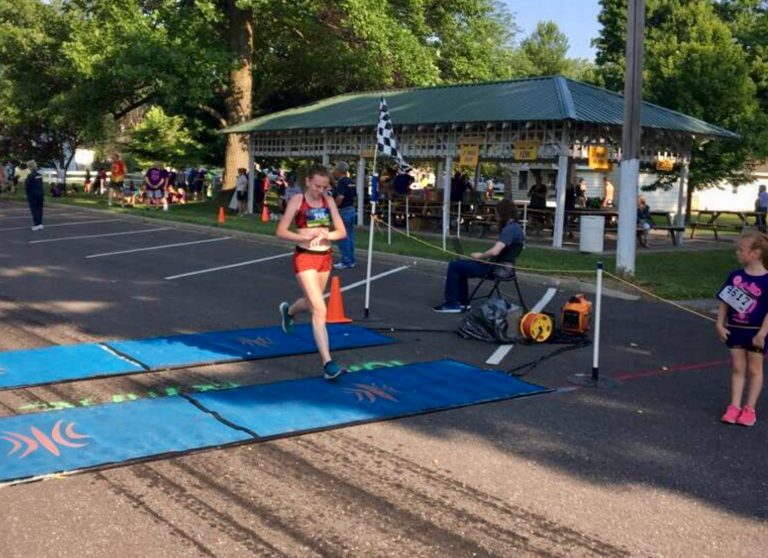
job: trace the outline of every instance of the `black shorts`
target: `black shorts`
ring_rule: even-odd
[[[245,192],[236,192],[237,200],[242,202],[247,200],[247,193]]]
[[[762,354],[766,354],[768,347],[768,343],[761,349],[753,345],[752,340],[755,335],[758,331],[758,328],[751,328],[735,327],[728,325],[727,328],[730,333],[729,337],[725,341],[726,346],[730,348],[743,349],[749,352],[753,352]]]

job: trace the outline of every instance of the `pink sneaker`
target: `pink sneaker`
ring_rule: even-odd
[[[725,413],[721,418],[721,421],[728,424],[736,424],[737,420],[740,416],[741,412],[741,409],[733,405],[729,405]]]
[[[755,410],[745,405],[741,411],[741,412],[736,421],[736,425],[737,424],[750,427],[755,425],[756,421],[756,415]]]

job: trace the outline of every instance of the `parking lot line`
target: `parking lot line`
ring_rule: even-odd
[[[206,243],[215,242],[233,238],[228,236],[217,238],[187,242],[155,246],[104,253],[94,254],[86,256],[84,257],[87,259],[111,256],[147,251],[158,250],[168,248],[178,247]]]
[[[172,280],[197,275],[219,271],[263,262],[293,255],[293,251],[290,252],[271,256],[254,260],[251,260],[228,265],[211,268],[208,268],[196,271],[165,277],[164,280]]]
[[[95,224],[112,222],[121,221],[121,219],[105,219],[103,220],[96,220],[84,221],[65,223],[45,224],[45,229],[57,227],[70,226],[80,225]],[[0,232],[4,232],[20,230],[27,230],[31,227],[25,226],[17,227],[0,229]]]
[[[49,239],[45,239],[30,241],[29,244],[34,244],[73,240],[86,239],[107,237],[129,235],[140,234],[161,231],[173,229],[170,227],[162,227],[160,228],[145,229],[134,231],[130,231],[110,233],[87,235],[82,235]]]
[[[408,269],[410,266],[405,265],[373,276],[371,276],[371,281],[382,278],[389,275]],[[367,280],[362,280],[340,288],[341,292],[345,292],[349,290],[360,286],[365,284]],[[327,293],[323,296],[327,299],[330,295],[330,293]]]

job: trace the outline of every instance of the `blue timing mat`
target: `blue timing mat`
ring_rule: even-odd
[[[117,405],[106,405],[5,418],[0,419],[0,482],[112,464],[140,458],[205,447],[212,447],[251,439],[250,435],[225,425],[209,414],[203,412],[182,397],[175,397],[139,401]]]
[[[329,382],[317,377],[190,395],[205,409],[264,438],[320,429],[347,424],[386,419],[545,392],[546,388],[530,384],[501,372],[484,370],[453,360],[442,360],[361,372],[342,376],[338,381]]]
[[[81,345],[60,346],[23,350],[0,352],[0,389],[25,386],[104,375],[111,375],[141,372],[143,368],[112,353],[98,344],[79,344]]]
[[[137,459],[157,457],[165,454],[225,445],[259,438],[274,437],[369,421],[382,420],[550,391],[499,372],[484,370],[451,360],[438,361],[349,374],[334,382],[313,378],[265,384],[183,397],[179,396],[21,416],[0,419],[0,482],[112,464]]]
[[[310,325],[304,324],[295,327],[292,335],[288,336],[278,327],[273,327],[181,335],[135,340],[107,342],[108,346],[154,370],[233,361],[259,359],[317,352]],[[328,330],[331,351],[336,350],[393,343],[394,339],[354,325],[330,324]]]
[[[279,327],[273,327],[190,334],[134,340],[108,342],[101,346],[97,344],[86,344],[0,352],[0,389],[16,388],[58,382],[173,368],[312,353],[316,351],[310,325],[302,325],[294,328],[294,333],[287,337]],[[354,325],[335,324],[328,327],[331,350],[338,350],[395,343],[394,339]],[[116,351],[132,360],[111,352]]]

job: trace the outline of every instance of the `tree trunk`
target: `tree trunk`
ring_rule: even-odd
[[[230,75],[230,88],[226,99],[227,123],[231,126],[247,121],[251,118],[252,108],[252,75],[253,23],[252,10],[245,10],[237,8],[234,0],[228,0],[227,4],[229,16],[229,41],[230,49],[236,59],[236,63]],[[249,161],[248,134],[228,134],[226,151],[224,177],[224,189],[234,188],[238,168],[243,167],[251,171]]]

